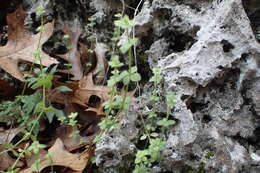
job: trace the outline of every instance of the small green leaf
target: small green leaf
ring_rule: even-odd
[[[134,73],[138,71],[136,70],[138,70],[136,66],[132,66],[134,67],[131,67],[130,73]]]
[[[157,122],[157,125],[165,127],[168,127],[175,124],[176,122],[173,120],[168,120],[167,118],[163,118],[163,119]]]
[[[97,157],[93,156],[92,155],[91,160],[92,163],[96,163],[96,158]]]
[[[71,37],[67,34],[65,34],[63,37],[63,39],[67,40]]]
[[[134,23],[130,21],[129,17],[126,15],[124,17],[118,20],[115,20],[114,22],[115,26],[119,27],[123,29],[127,29],[134,25]]]
[[[115,85],[118,81],[114,78],[110,78],[107,83],[108,83],[108,86],[111,87]]]
[[[101,133],[96,136],[95,137],[94,141],[92,142],[97,143],[99,143],[101,141],[102,133]]]
[[[139,73],[135,73],[131,75],[131,81],[136,82],[141,80],[141,77]]]
[[[124,85],[128,85],[130,83],[130,79],[129,76],[127,76],[123,78],[123,81]]]
[[[136,38],[132,38],[134,39],[129,39],[128,43],[125,44],[120,47],[120,50],[123,54],[127,52],[131,47],[137,43],[138,39]]]
[[[36,113],[44,112],[46,108],[45,104],[42,102],[41,102],[37,104],[34,110],[35,114]]]
[[[121,13],[118,13],[114,15],[115,17],[119,18],[123,16]]]
[[[71,89],[66,86],[60,86],[56,88],[54,88],[62,92],[69,92],[73,90]]]
[[[147,157],[149,154],[149,150],[138,150],[136,154],[135,163],[136,164],[138,164],[142,162],[146,163],[148,159]]]
[[[44,110],[45,113],[50,112],[54,112],[55,110],[55,108],[51,106],[47,106],[49,107],[45,107]]]
[[[130,49],[132,45],[128,43],[125,44],[120,47],[120,51],[124,54],[125,53]]]
[[[172,109],[175,105],[175,101],[174,103],[176,96],[177,95],[173,92],[169,92],[168,94],[167,92],[166,101],[167,99],[166,103],[169,109]]]
[[[129,75],[128,71],[124,70],[124,71],[120,73],[118,81],[119,80],[120,81],[121,80],[128,76],[129,76]]]
[[[70,138],[76,138],[79,134],[80,133],[79,130],[73,130],[69,135]]]
[[[159,75],[155,75],[151,77],[149,81],[150,82],[160,83],[160,82],[162,79],[163,78]]]
[[[149,98],[150,101],[154,101],[158,102],[160,99],[160,97],[155,95],[151,95]]]
[[[123,66],[123,62],[122,64],[119,60],[119,56],[116,55],[115,57],[114,55],[108,63],[112,68],[118,68]]]
[[[161,74],[161,69],[157,67],[156,67],[152,69],[153,73],[159,75]]]
[[[67,116],[71,119],[75,119],[78,115],[78,113],[76,112],[72,112],[74,113],[71,113]]]
[[[52,112],[54,112],[56,117],[59,119],[61,118],[62,119],[66,118],[65,117],[65,115],[63,111],[61,110],[56,109]]]
[[[28,147],[28,151],[32,151],[34,154],[38,154],[40,150],[46,147],[46,145],[42,144],[39,143],[39,141],[35,141]]]
[[[148,118],[153,118],[157,117],[157,114],[154,112],[152,112],[148,114]]]
[[[47,118],[50,124],[51,123],[52,123],[54,116],[55,116],[55,112],[47,112],[45,113]]]
[[[143,134],[140,138],[140,140],[145,140],[147,137],[146,133],[144,136]]]
[[[114,128],[119,128],[120,126],[115,118],[111,116],[106,116],[108,117],[104,117],[102,120],[98,125],[99,126],[101,130],[113,129]]]
[[[38,172],[40,165],[40,158],[36,158],[35,162],[31,165],[31,168],[33,172]]]
[[[155,137],[159,137],[159,134],[154,132],[155,133],[151,133],[150,136]]]
[[[35,30],[38,32],[42,32],[46,29],[45,28],[44,26],[40,26]]]

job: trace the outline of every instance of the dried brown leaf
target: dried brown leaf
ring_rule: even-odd
[[[76,90],[74,94],[74,99],[78,99],[82,102],[84,103],[88,103],[89,99],[92,95],[94,95],[98,96],[101,100],[103,103],[103,101],[107,101],[109,98],[110,97],[108,93],[111,89],[109,87],[105,86],[94,85],[93,78],[92,79],[93,74],[91,73],[87,74],[89,75],[83,77],[79,82],[79,89]]]
[[[13,138],[23,129],[20,128],[12,128],[14,129],[10,129],[2,131],[2,133],[0,130],[0,146],[1,144],[10,143]]]
[[[82,32],[82,29],[78,26],[72,27],[68,27],[70,26],[66,25],[63,30],[64,33],[68,35],[69,35],[69,41],[71,48],[68,53],[61,55],[57,55],[59,56],[63,59],[67,61],[72,65],[71,69],[61,71],[64,72],[69,73],[73,75],[73,80],[80,80],[83,76],[83,68],[81,62],[81,54],[79,50],[78,49],[78,43],[80,36]]]
[[[90,151],[84,151],[83,153],[77,154],[73,154],[69,152],[65,149],[64,145],[61,139],[58,138],[55,143],[48,151],[48,152],[51,156],[51,159],[53,163],[49,162],[51,161],[45,157],[41,159],[39,171],[41,172],[44,168],[51,166],[58,166],[67,168],[73,170],[73,173],[81,173],[89,163],[90,159]],[[28,168],[21,171],[19,172],[22,173],[33,173],[32,168]]]
[[[34,52],[38,47],[38,43],[40,39],[40,46],[47,41],[52,34],[53,30],[53,23],[49,23],[45,25],[45,32],[39,33],[34,35],[28,32],[24,27],[24,21],[26,14],[22,8],[18,8],[15,12],[7,15],[8,33],[8,41],[6,45],[0,48],[0,68],[1,68],[19,80],[24,81],[23,76],[18,67],[18,62],[23,61],[34,62],[39,64],[40,62],[34,60]],[[43,56],[42,61],[42,65],[47,66],[58,63],[56,60],[43,52],[40,54]]]

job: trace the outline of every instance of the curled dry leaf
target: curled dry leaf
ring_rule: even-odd
[[[34,60],[34,51],[37,50],[39,44],[40,47],[45,41],[46,42],[53,32],[53,23],[49,23],[44,25],[45,29],[44,32],[36,34],[35,35],[28,32],[24,27],[24,21],[26,14],[22,8],[18,8],[15,12],[7,15],[8,33],[8,41],[6,45],[0,48],[0,68],[1,68],[19,80],[24,81],[23,76],[17,65],[19,61],[25,61],[34,62],[40,64],[39,60]],[[47,66],[58,63],[56,60],[43,52],[40,54],[43,56],[42,61],[42,65]],[[41,41],[40,44],[39,40]]]
[[[80,81],[67,83],[64,83],[56,81],[54,83],[55,87],[63,86],[67,86],[68,88],[72,89],[72,92],[63,93],[59,92],[51,92],[49,100],[54,101],[65,104],[65,106],[68,105],[68,102],[73,103],[75,103],[82,106],[86,108],[85,110],[88,111],[92,111],[97,113],[97,115],[103,115],[103,109],[101,104],[100,105],[96,105],[96,107],[91,107],[89,104],[89,100],[92,95],[96,96],[100,98],[101,102],[107,101],[110,97],[108,93],[111,89],[109,87],[105,86],[95,85],[93,81],[93,73],[88,73],[88,75],[83,77]]]
[[[15,136],[23,129],[19,128],[12,128],[14,129],[4,130],[2,133],[0,130],[0,146],[1,144],[10,143]]]
[[[72,80],[80,80],[83,76],[83,70],[81,62],[81,54],[79,50],[78,52],[78,43],[82,30],[79,25],[74,26],[71,28],[66,25],[63,30],[64,33],[68,35],[69,35],[69,43],[71,47],[71,48],[68,53],[61,55],[57,55],[59,56],[70,63],[72,65],[71,69],[67,70],[63,70],[62,72],[66,72],[72,74],[73,76]],[[82,43],[81,45],[82,49],[86,49],[86,48]],[[77,21],[74,22],[78,23]],[[82,51],[85,52],[87,51]]]
[[[40,173],[44,168],[46,168],[50,166],[58,166],[62,167],[67,168],[73,171],[73,173],[81,173],[89,163],[91,154],[91,151],[84,151],[83,153],[77,154],[73,154],[67,151],[64,146],[61,140],[58,138],[55,143],[48,151],[51,157],[51,161],[47,158],[46,157],[40,158],[41,160],[39,165],[39,169]],[[19,172],[22,173],[33,173],[32,168],[28,168],[21,171]]]
[[[93,81],[93,73],[89,73],[88,75],[83,77],[79,82],[79,88],[75,91],[73,101],[78,99],[79,100],[84,103],[88,103],[89,100],[92,95],[94,95],[98,96],[101,100],[102,102],[108,100],[110,96],[109,97],[108,92],[112,89],[108,88],[110,87],[104,86],[95,85]]]

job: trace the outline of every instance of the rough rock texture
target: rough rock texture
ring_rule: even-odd
[[[133,142],[131,141],[136,140],[136,136],[138,135],[138,130],[136,126],[137,122],[138,113],[134,111],[128,111],[130,112],[126,113],[120,123],[121,128],[117,129],[113,129],[113,130],[103,135],[102,138],[101,142],[96,145],[96,152],[95,150],[96,157],[96,161],[97,165],[102,165],[99,170],[101,172],[111,173],[118,172],[124,172],[130,170],[132,166],[131,167],[132,162],[134,159],[134,154],[133,154],[136,150],[136,148]]]
[[[213,1],[205,0],[186,0],[182,1],[166,0],[160,1],[155,0],[144,3],[142,9],[135,19],[139,22],[135,32],[141,39],[140,45],[145,45],[149,48],[145,51],[149,58],[149,63],[151,67],[159,66],[163,71],[166,89],[175,91],[178,95],[177,104],[172,116],[178,120],[178,124],[170,130],[167,147],[164,152],[165,158],[152,172],[161,172],[166,171],[175,172],[198,171],[199,167],[210,173],[235,173],[239,172],[248,173],[260,172],[260,119],[259,115],[260,79],[259,63],[260,53],[260,45],[257,40],[259,32],[257,29],[260,23],[259,13],[260,5],[258,0],[217,0]],[[99,167],[100,173],[109,168],[111,172],[120,172],[116,167],[122,165],[125,160],[117,157],[113,157],[115,164],[100,162]],[[97,152],[98,159],[104,157],[109,150],[115,154],[114,148],[105,148],[109,144],[105,142],[97,147],[97,151],[105,149],[106,153]],[[120,136],[113,141],[121,141],[121,144],[128,144],[132,146],[137,141],[127,138],[123,140]],[[115,152],[126,154],[124,149]],[[143,110],[140,107],[136,110],[143,114]],[[148,93],[144,93],[140,98],[145,98]],[[127,166],[124,172],[131,172]],[[110,132],[112,133],[115,137],[118,132]],[[148,35],[151,39],[143,39]],[[129,159],[124,163],[129,165]],[[128,150],[129,154],[133,151]]]

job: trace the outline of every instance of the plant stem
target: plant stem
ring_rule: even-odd
[[[128,76],[130,81],[129,82],[131,81],[131,75],[132,61],[132,49],[130,48],[128,52],[128,72],[129,76]],[[123,110],[123,106],[124,107],[127,96],[127,94],[129,87],[129,83],[124,87],[123,91],[124,95],[123,97],[123,101],[120,111]],[[128,41],[129,43],[129,38]]]
[[[43,33],[41,32],[43,31],[40,31],[40,35],[37,45],[37,52],[40,48],[41,42]],[[28,86],[28,82],[26,81],[23,87],[23,89],[21,95],[24,95],[25,91]],[[42,66],[41,56],[40,58],[38,54],[36,54],[34,58],[34,59],[38,59],[40,60],[41,72],[43,67]],[[33,60],[32,66],[30,68],[29,74],[31,74],[35,63]],[[44,25],[43,16],[41,16],[41,27],[45,26]]]
[[[31,135],[33,130],[35,127],[37,123],[41,117],[43,113],[43,110],[38,116],[31,129],[30,128],[29,134],[23,136],[23,138],[16,143],[16,144],[11,147],[13,148],[10,148],[4,151],[0,152],[0,155],[10,151],[16,147],[22,142],[26,139],[27,139],[28,135]]]

